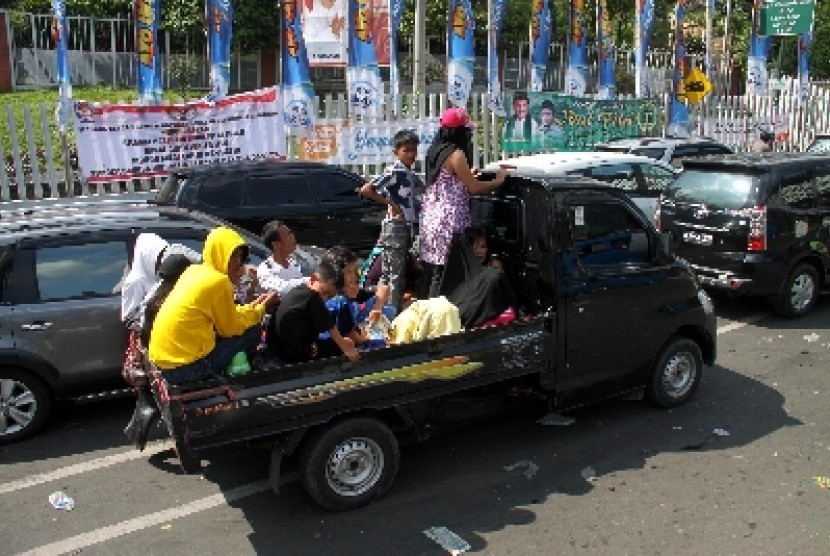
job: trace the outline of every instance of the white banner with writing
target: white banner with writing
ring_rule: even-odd
[[[399,120],[387,122],[359,123],[336,119],[318,120],[309,136],[300,140],[297,157],[301,159],[342,165],[361,164],[377,164],[390,163],[395,160],[394,149],[394,136],[398,131],[406,129],[415,131],[420,139],[417,158],[422,161],[439,127],[438,118],[425,118],[418,120]]]
[[[99,104],[80,101],[74,103],[74,120],[79,164],[83,177],[90,183],[153,177],[167,174],[175,168],[246,159],[285,158],[286,148],[282,102],[276,87],[226,97],[216,102],[201,101],[172,105],[133,105]]]

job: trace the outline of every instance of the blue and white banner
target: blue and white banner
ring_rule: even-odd
[[[713,41],[713,37],[705,37],[705,42],[708,45],[705,52],[705,72],[710,81],[714,80],[714,72],[711,42]],[[707,0],[705,16],[706,18],[706,28],[711,31],[713,28],[715,11],[716,7],[715,0]]]
[[[806,101],[809,97],[810,93],[810,73],[809,69],[810,63],[810,56],[813,37],[813,33],[810,32],[799,35],[798,40],[798,55],[799,85],[800,97],[802,101]]]
[[[449,0],[448,43],[448,97],[451,103],[458,106],[466,106],[472,85],[475,54],[474,45],[474,31],[475,27],[471,4],[471,0]]]
[[[57,64],[56,77],[59,87],[59,99],[56,109],[56,118],[61,132],[65,132],[69,124],[72,113],[72,97],[71,76],[69,66],[67,40],[68,30],[66,26],[66,11],[65,0],[52,0],[52,38],[56,51]]]
[[[390,0],[391,4],[390,9],[390,50],[389,54],[390,80],[390,89],[393,106],[397,107],[398,103],[400,80],[398,65],[398,30],[400,26],[406,0]]]
[[[299,0],[283,0],[282,5],[283,12],[282,71],[284,110],[284,118],[288,131],[293,134],[305,137],[313,128],[315,116],[314,97],[314,91],[310,77],[309,62],[303,38],[303,28],[300,9]]]
[[[502,117],[506,116],[506,112],[504,102],[504,96],[499,77],[499,68],[498,45],[500,40],[503,22],[504,11],[508,0],[490,0],[490,11],[488,15],[489,28],[488,39],[488,106],[491,111],[497,115]]]
[[[349,37],[347,74],[348,102],[350,114],[373,117],[380,114],[380,107],[383,97],[383,84],[381,80],[374,44],[374,36],[368,9],[368,0],[349,0]]]
[[[599,47],[598,88],[598,99],[610,100],[616,98],[616,86],[615,71],[616,51],[610,17],[607,6],[607,0],[596,0],[598,28],[599,33],[598,42]]]
[[[585,0],[570,0],[570,24],[568,38],[568,66],[565,77],[564,94],[572,96],[583,96],[586,92],[588,76],[587,39],[587,18]]]
[[[230,82],[230,55],[232,34],[233,8],[231,0],[207,0],[206,7],[206,20],[208,24],[208,44],[210,59],[210,82],[211,88],[205,100],[215,101],[227,96]]]
[[[136,45],[139,60],[137,72],[138,97],[141,102],[153,104],[160,102],[162,97],[163,87],[161,77],[161,67],[158,44],[158,28],[161,18],[161,0],[134,0],[134,7],[136,26]]]
[[[530,42],[530,90],[534,92],[540,92],[544,90],[544,84],[549,54],[551,38],[551,13],[549,0],[533,0],[531,5]]]
[[[646,77],[646,59],[653,32],[654,24],[654,0],[636,0],[635,49],[635,86],[637,98],[643,98],[649,95]]]
[[[683,26],[685,18],[685,0],[676,0],[675,21],[675,40],[674,67],[672,81],[672,91],[669,109],[670,109],[669,124],[667,130],[667,135],[683,137],[688,135],[689,118],[688,106],[686,102],[684,80],[686,73],[686,50]]]
[[[754,0],[752,21],[752,25],[750,30],[749,49],[747,60],[747,93],[758,95],[768,95],[768,77],[767,60],[771,44],[771,37],[759,35],[760,29],[761,10],[763,6],[763,0]]]

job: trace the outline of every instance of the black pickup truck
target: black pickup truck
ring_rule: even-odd
[[[330,509],[351,509],[374,501],[392,484],[399,464],[399,440],[425,438],[445,428],[532,401],[547,401],[539,410],[552,413],[640,389],[658,406],[671,407],[686,403],[697,387],[705,364],[713,365],[716,354],[716,329],[712,303],[687,265],[669,253],[669,242],[655,230],[643,213],[620,191],[588,179],[569,177],[532,179],[512,175],[497,193],[472,199],[473,221],[490,229],[490,248],[500,256],[523,317],[508,325],[468,330],[434,339],[364,352],[359,362],[350,363],[343,356],[290,366],[254,362],[251,374],[228,379],[230,383],[169,387],[156,370],[150,369],[152,389],[185,471],[199,469],[199,450],[248,441],[266,442],[272,453],[270,479],[275,490],[284,456],[296,463],[307,491],[316,502]]]

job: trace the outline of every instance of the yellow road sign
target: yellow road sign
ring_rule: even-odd
[[[699,69],[695,68],[685,77],[684,82],[685,96],[690,104],[699,104],[712,90],[712,85],[704,73]]]

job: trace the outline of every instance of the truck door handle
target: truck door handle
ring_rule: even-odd
[[[30,324],[22,324],[21,327],[23,330],[32,331],[41,331],[49,329],[53,323],[49,322],[40,321],[36,321]]]

